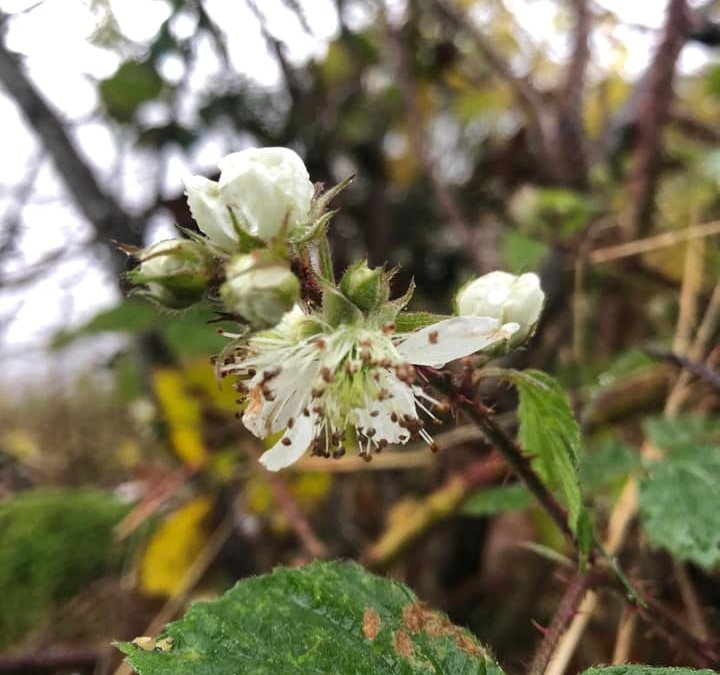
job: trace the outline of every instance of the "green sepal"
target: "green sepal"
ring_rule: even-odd
[[[362,311],[349,299],[344,295],[335,287],[329,284],[323,284],[323,299],[322,304],[323,314],[323,318],[330,326],[335,327],[346,324],[352,324],[361,322],[364,318]]]
[[[448,315],[442,315],[425,312],[399,312],[395,318],[395,331],[398,333],[412,332],[450,318],[452,318]]]

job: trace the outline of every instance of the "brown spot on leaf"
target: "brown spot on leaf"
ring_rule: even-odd
[[[414,647],[411,639],[405,631],[402,628],[394,633],[394,647],[396,652],[401,656],[408,659],[412,658],[414,654]]]
[[[379,615],[370,607],[364,609],[362,629],[364,637],[369,640],[374,640],[380,632],[381,626],[381,620]]]
[[[482,647],[477,643],[462,629],[456,626],[443,614],[430,610],[422,602],[415,602],[404,606],[401,617],[403,626],[413,634],[424,632],[431,637],[447,636],[452,638],[459,649],[472,656],[487,659],[488,655]]]

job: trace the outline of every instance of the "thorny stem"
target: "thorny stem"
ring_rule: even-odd
[[[438,388],[448,394],[453,401],[461,404],[463,409],[496,447],[507,463],[537,500],[576,551],[581,550],[577,538],[568,525],[566,511],[549,491],[532,468],[529,460],[517,444],[497,423],[491,415],[491,411],[479,400],[474,392],[470,392],[468,387],[461,388],[455,385],[449,377],[442,376],[439,372],[428,369],[427,372]]]
[[[565,630],[577,612],[579,606],[587,590],[591,587],[593,580],[590,571],[577,576],[570,582],[550,624],[546,630],[543,638],[534,656],[527,675],[543,675]]]
[[[567,514],[533,470],[528,459],[516,443],[497,423],[491,416],[491,412],[468,387],[461,388],[455,385],[450,378],[428,368],[426,372],[438,388],[448,394],[471,418],[493,443],[508,464],[531,492],[538,502],[559,528],[577,552],[581,550],[578,540],[567,524]],[[699,638],[668,614],[656,600],[641,595],[629,581],[615,561],[609,560],[615,579],[620,582],[629,602],[635,606],[643,619],[661,633],[671,636],[685,647],[689,652],[697,655],[705,665],[716,667],[720,664],[720,652],[715,644]],[[577,590],[572,584],[556,613],[557,627],[554,619],[549,631],[556,627],[556,631],[544,641],[533,663],[543,661],[546,668],[568,623],[573,617],[574,611],[567,611],[572,607],[577,608],[585,595],[590,582],[586,578]],[[598,571],[597,562],[609,558],[601,543],[595,539],[589,557],[590,569],[578,580]],[[546,659],[545,647],[549,648]],[[539,675],[532,670],[530,675]]]

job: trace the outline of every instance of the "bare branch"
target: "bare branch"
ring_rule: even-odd
[[[426,141],[426,129],[417,103],[418,99],[414,78],[405,43],[398,29],[392,26],[388,18],[384,15],[385,30],[388,41],[395,57],[398,81],[408,119],[408,125],[411,142],[417,157],[431,183],[436,200],[447,217],[449,224],[465,254],[480,271],[484,267],[481,248],[475,240],[473,230],[447,187],[440,178]]]
[[[636,125],[637,129],[636,148],[632,168],[627,187],[629,205],[623,219],[626,240],[647,234],[652,228],[655,203],[655,194],[660,172],[663,145],[662,140],[663,128],[669,117],[673,97],[672,93],[676,64],[680,52],[688,37],[691,26],[690,15],[686,0],[670,0],[662,38],[646,76],[647,85],[641,91]]]
[[[17,55],[8,51],[4,43],[0,40],[0,81],[19,107],[30,125],[34,128],[57,168],[59,175],[79,209],[95,229],[98,239],[107,244],[112,240],[119,240],[131,244],[141,244],[141,231],[140,222],[125,212],[115,199],[101,188],[92,172],[71,141],[65,128],[56,113],[43,98],[24,72]],[[114,257],[119,267],[124,263],[124,254],[117,252]]]

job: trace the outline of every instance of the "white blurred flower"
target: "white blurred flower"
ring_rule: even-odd
[[[545,295],[541,288],[539,278],[536,274],[528,273],[517,276],[499,270],[480,277],[466,284],[456,295],[456,305],[457,313],[462,316],[477,316],[492,317],[503,323],[512,322],[520,327],[513,337],[512,344],[517,345],[531,336],[538,322],[544,303]]]
[[[297,278],[287,266],[272,260],[266,262],[260,253],[251,253],[234,257],[225,267],[226,279],[220,289],[220,295],[227,309],[243,317],[255,325],[263,327],[277,324],[299,299],[300,291],[300,284]]]
[[[285,225],[289,232],[307,222],[314,193],[314,188],[302,159],[292,150],[280,147],[243,150],[225,157],[218,162],[221,173],[218,183],[200,176],[190,176],[185,182],[189,207],[199,227],[220,249],[230,253],[237,252],[242,233],[267,241],[279,234]]]
[[[259,460],[270,470],[276,471],[296,462],[310,447],[315,455],[340,456],[348,448],[355,448],[365,457],[391,443],[405,443],[412,437],[417,436],[433,444],[419,416],[420,410],[433,417],[428,408],[436,402],[417,384],[413,364],[439,367],[450,361],[473,353],[509,339],[518,328],[516,324],[502,324],[496,319],[484,317],[455,317],[408,334],[393,334],[391,328],[379,329],[357,324],[344,324],[336,328],[326,327],[319,319],[305,316],[295,307],[276,328],[255,335],[218,362],[220,375],[239,375],[239,387],[247,397],[242,422],[257,437],[263,438],[282,432],[281,438]]]

